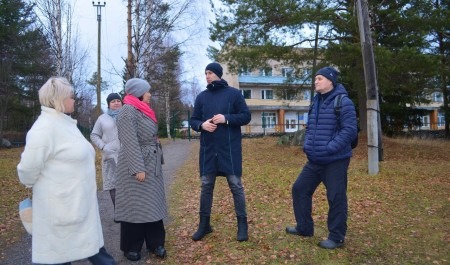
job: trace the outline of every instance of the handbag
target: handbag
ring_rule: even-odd
[[[32,232],[32,201],[28,196],[27,198],[20,202],[19,205],[19,212],[20,218],[25,229],[31,236]]]

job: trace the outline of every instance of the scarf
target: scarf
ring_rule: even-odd
[[[156,116],[154,112],[150,107],[149,105],[141,101],[136,97],[132,95],[126,95],[123,100],[124,104],[128,104],[133,106],[138,110],[142,112],[142,113],[150,118],[156,123],[157,123],[157,121]]]
[[[120,109],[114,110],[108,109],[107,112],[107,114],[111,117],[116,121],[117,117],[118,114]]]

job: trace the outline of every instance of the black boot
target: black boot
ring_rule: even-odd
[[[154,250],[154,255],[155,253],[156,257],[163,259],[167,256],[167,252],[165,248],[163,246],[159,246]]]
[[[248,239],[248,228],[247,217],[237,217],[238,226],[237,239],[239,241],[247,241]]]
[[[192,240],[196,241],[200,240],[207,234],[213,232],[213,231],[210,225],[210,216],[200,216],[200,220],[198,229],[192,236]]]

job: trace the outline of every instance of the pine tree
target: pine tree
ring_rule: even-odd
[[[47,43],[40,30],[36,25],[36,18],[34,14],[32,5],[20,0],[11,0],[9,1],[0,1],[0,140],[3,136],[3,131],[9,129],[23,132],[30,127],[38,113],[38,102],[37,91],[40,87],[50,75],[52,63]]]

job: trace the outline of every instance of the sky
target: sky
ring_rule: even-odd
[[[119,92],[122,88],[122,81],[119,74],[124,66],[123,58],[126,58],[127,52],[126,42],[127,38],[126,19],[127,13],[125,0],[105,0],[100,2],[101,6],[106,2],[105,6],[101,8],[101,74],[104,81],[108,82],[109,86],[108,90],[103,92],[101,102],[106,105],[104,98],[111,92]],[[195,77],[198,81],[202,90],[206,85],[204,74],[204,68],[210,61],[206,54],[207,45],[216,45],[209,40],[209,21],[214,18],[208,0],[196,0],[192,15],[188,14],[185,19],[181,20],[179,27],[189,27],[175,32],[174,36],[184,40],[189,32],[198,32],[195,37],[185,42],[182,47],[184,54],[182,58],[183,64],[184,80],[191,80]],[[89,69],[88,73],[97,72],[98,34],[97,9],[90,0],[71,0],[74,10],[73,29],[77,28],[78,34],[82,44],[87,48],[89,52],[88,65]],[[198,20],[192,22],[192,17],[198,17]],[[173,2],[178,0],[167,0]],[[99,1],[95,1],[96,6]]]

